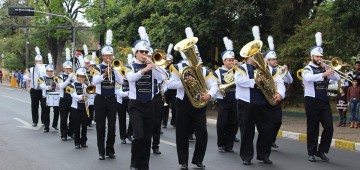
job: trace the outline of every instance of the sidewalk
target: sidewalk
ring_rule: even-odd
[[[337,127],[338,123],[337,121],[334,121],[334,133],[332,142],[331,146],[337,148],[349,150],[354,151],[360,151],[360,128],[354,129],[356,128],[344,127]],[[278,134],[278,137],[286,138],[306,142],[306,117],[301,117],[283,116],[282,125],[280,130]],[[207,122],[210,124],[216,125],[216,121],[217,111],[215,110],[207,110],[207,118],[208,118]],[[322,127],[320,125],[320,132],[322,131]]]

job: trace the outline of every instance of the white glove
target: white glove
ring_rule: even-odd
[[[73,73],[70,73],[68,77],[68,80],[72,80],[73,78]]]

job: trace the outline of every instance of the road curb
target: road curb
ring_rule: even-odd
[[[348,150],[352,151],[356,151],[360,152],[360,143],[355,142],[351,141],[336,139],[332,139],[332,141],[331,146],[336,148]],[[279,130],[279,131],[277,136],[279,137],[291,139],[305,142],[306,140],[307,142],[307,135],[302,133],[298,133],[294,132],[286,131]],[[209,124],[216,125],[217,120],[215,119],[207,119],[207,123]],[[319,140],[320,142],[320,138],[319,136]]]

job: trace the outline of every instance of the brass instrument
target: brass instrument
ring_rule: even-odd
[[[280,65],[278,65],[275,67],[279,72],[279,74],[281,78],[283,78],[287,75],[288,71],[288,69],[284,69],[284,67]]]
[[[90,117],[89,108],[88,104],[88,100],[86,98],[84,99],[86,112],[88,117]],[[84,90],[88,91],[88,87],[87,86],[85,90],[85,83],[82,79],[81,84],[82,82],[83,96],[87,97],[85,95],[87,94],[83,93],[86,91]]]
[[[155,64],[156,65],[160,67],[165,68],[166,66],[166,52],[162,50],[158,49],[156,49],[152,55],[152,59]]]
[[[115,59],[113,60],[111,65],[114,70],[120,70],[123,64],[122,61],[119,60],[119,59]]]
[[[95,75],[93,74],[100,74],[100,72],[94,68],[91,70],[90,71],[90,75],[93,76]]]
[[[297,78],[302,81],[303,80],[302,75],[302,74],[304,71],[304,69],[300,69],[298,70],[297,71]]]
[[[218,88],[219,88],[221,94],[224,96],[226,95],[226,91],[227,91],[229,87],[233,86],[235,83],[234,81],[235,71],[239,68],[235,65],[225,73],[223,73],[224,78],[224,82],[225,80],[226,84],[218,84]]]
[[[199,63],[198,58],[195,51],[194,46],[198,40],[198,38],[196,37],[191,37],[181,41],[175,45],[174,49],[178,51],[182,51],[185,55],[187,58],[189,62],[189,66],[183,68],[180,73],[180,79],[184,87],[184,89],[193,107],[198,108],[202,108],[206,106],[208,102],[209,101],[201,101],[201,96],[203,93],[207,93],[208,89],[205,79],[202,72],[201,63]],[[187,81],[190,77],[194,80]]]
[[[63,82],[61,78],[58,76],[54,76],[54,78],[53,78],[55,83],[58,84]]]
[[[323,63],[327,66],[333,69],[334,71],[335,72],[339,74],[340,78],[344,79],[351,82],[352,80],[352,78],[347,76],[347,74],[340,71],[339,70],[341,69],[343,62],[339,57],[335,57],[333,58],[329,61],[330,60],[323,60]]]
[[[166,106],[164,107],[168,106],[168,103],[166,102],[165,93],[163,89],[162,84],[165,83],[166,80],[163,81],[163,82],[159,84],[159,89],[162,99],[164,103],[163,106]]]
[[[92,85],[90,81],[89,80],[87,73],[85,73],[86,79],[88,82],[89,86],[86,87],[86,93],[89,94],[95,94],[96,88],[96,86]]]
[[[269,103],[270,105],[274,106],[278,103],[274,100],[274,97],[277,93],[276,88],[277,88],[274,80],[271,74],[266,67],[267,67],[263,57],[260,51],[261,51],[262,46],[263,42],[259,40],[255,40],[248,43],[241,49],[240,54],[243,57],[252,57],[257,66],[257,68],[254,72],[254,77],[256,85],[257,85],[262,92]],[[262,80],[259,80],[260,76]]]
[[[70,87],[71,86],[66,86],[65,91],[67,94],[70,94],[75,91],[75,89]]]

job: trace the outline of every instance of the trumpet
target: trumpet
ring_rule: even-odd
[[[113,83],[112,76],[112,72],[110,72],[110,67],[112,67],[111,63],[109,61],[111,60],[108,59],[108,65],[107,69],[108,75],[107,73],[108,77],[109,80],[111,85]]]
[[[88,101],[87,101],[86,97],[84,97],[86,99],[84,99],[86,112],[88,117],[90,117],[89,109],[88,105]],[[89,87],[86,87],[85,89],[85,83],[83,79],[81,82],[82,83],[83,95],[84,96],[85,96],[85,94],[84,92],[88,90],[87,88]]]
[[[323,64],[324,64],[334,70],[334,72],[338,73],[340,77],[341,78],[351,82],[352,80],[352,78],[347,76],[347,74],[343,72],[339,71],[341,69],[343,62],[339,57],[335,57],[330,60],[323,60]]]
[[[89,84],[90,85],[86,87],[86,93],[90,94],[94,94],[96,90],[96,86],[92,85],[90,81],[89,80],[87,73],[85,73],[86,78]]]

